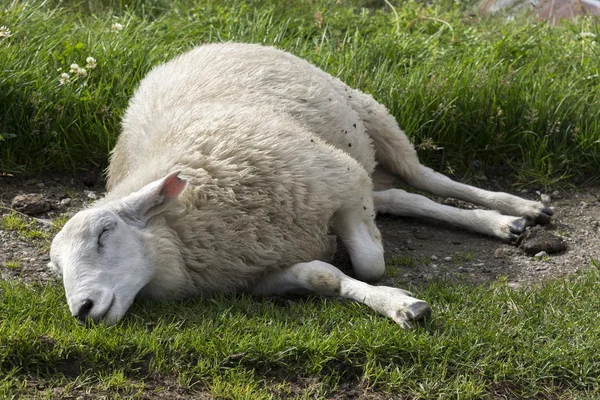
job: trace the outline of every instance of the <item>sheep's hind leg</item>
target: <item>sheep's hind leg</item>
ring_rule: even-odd
[[[444,175],[434,171],[427,167],[420,165],[418,173],[408,176],[403,177],[411,186],[439,196],[452,197],[478,204],[491,209],[499,211],[504,214],[525,217],[530,224],[548,224],[554,211],[539,202],[527,200],[504,192],[492,192],[454,181]]]
[[[437,220],[470,230],[512,241],[518,240],[519,234],[525,230],[526,224],[525,218],[503,215],[496,211],[476,209],[472,210],[466,210],[439,204],[423,196],[411,193],[398,189],[373,192],[373,199],[378,213],[387,213],[402,216],[413,217]]]
[[[383,286],[373,286],[349,277],[332,265],[324,262],[315,260],[315,261],[296,264],[283,270],[270,273],[261,278],[249,289],[250,293],[257,295],[276,295],[301,290],[308,290],[319,294],[350,299],[364,304],[376,311],[391,318],[402,327],[407,329],[413,327],[415,323],[429,317],[431,310],[426,302],[411,297],[409,293],[401,289]]]
[[[502,213],[508,215],[525,217],[529,223],[548,224],[554,211],[539,202],[527,200],[505,193],[488,191],[454,181],[442,174],[420,164],[416,153],[408,138],[388,111],[370,96],[348,88],[344,85],[339,88],[341,93],[347,92],[353,94],[346,99],[362,120],[368,134],[372,138],[376,151],[376,156],[378,163],[388,170],[396,174],[407,183],[416,188],[438,196],[451,197],[471,202]]]

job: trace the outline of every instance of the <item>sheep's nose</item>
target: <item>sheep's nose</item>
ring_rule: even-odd
[[[94,302],[90,299],[84,299],[79,309],[75,315],[73,316],[75,317],[82,323],[84,323],[89,315],[94,305]]]

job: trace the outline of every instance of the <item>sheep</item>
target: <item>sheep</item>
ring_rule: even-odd
[[[274,48],[248,44],[223,43],[200,46],[150,70],[135,92],[122,120],[122,132],[111,155],[105,197],[71,218],[52,241],[50,267],[62,277],[69,310],[75,318],[114,324],[124,316],[136,297],[182,298],[219,292],[245,292],[257,295],[275,295],[300,290],[355,300],[390,318],[405,329],[431,315],[430,306],[402,289],[368,284],[383,277],[385,266],[381,235],[375,223],[375,213],[431,218],[509,241],[517,238],[529,224],[548,223],[553,211],[542,204],[507,194],[490,192],[456,182],[420,164],[412,144],[384,106],[300,58]],[[420,195],[389,187],[390,176],[400,178],[415,188],[441,196],[449,196],[479,204],[491,210],[461,210],[436,203]],[[349,252],[355,279],[331,265],[331,234],[336,235]]]

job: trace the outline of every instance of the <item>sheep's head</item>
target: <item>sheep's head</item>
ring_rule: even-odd
[[[84,322],[88,317],[95,321],[103,320],[109,324],[113,324],[123,317],[139,291],[154,278],[155,267],[152,262],[145,229],[149,219],[161,213],[179,196],[186,186],[186,181],[178,177],[180,172],[176,171],[159,180],[151,183],[127,197],[79,212],[70,220],[56,236],[52,242],[50,267],[62,276],[68,304],[72,315]]]

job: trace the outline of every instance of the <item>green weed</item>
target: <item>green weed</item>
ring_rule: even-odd
[[[10,260],[12,261],[8,261],[5,263],[5,267],[10,269],[17,270],[21,269],[21,262],[17,260]]]
[[[2,229],[9,231],[14,231],[18,232],[20,236],[27,239],[36,240],[40,239],[49,240],[51,235],[46,231],[37,227],[35,221],[28,222],[25,217],[14,211],[9,214],[3,215],[1,225]]]
[[[396,256],[388,259],[387,264],[391,266],[395,266],[412,267],[416,265],[416,261],[415,257],[409,256],[405,256],[399,255],[401,256]]]

